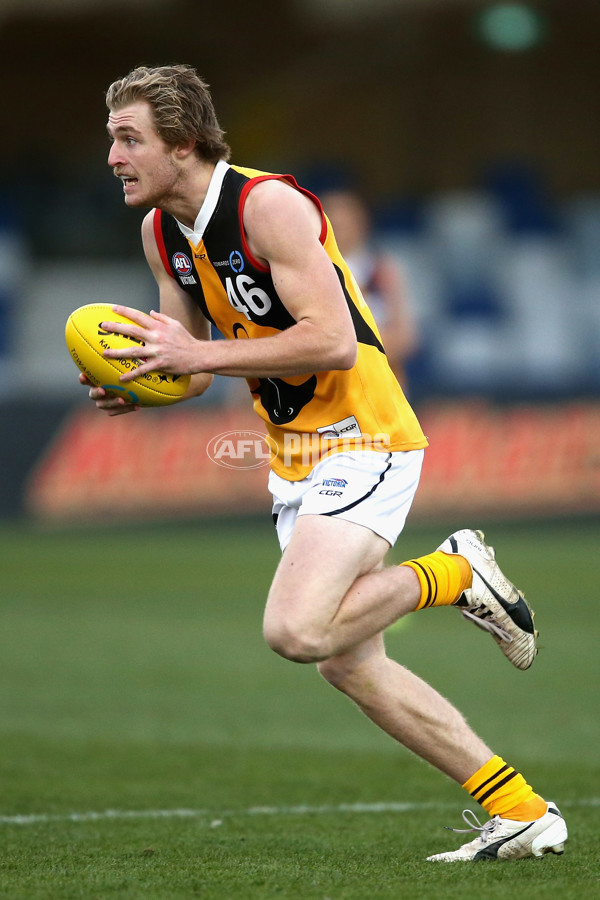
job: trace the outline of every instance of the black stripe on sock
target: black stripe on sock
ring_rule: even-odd
[[[515,770],[502,779],[496,784],[492,787],[483,795],[478,798],[477,802],[481,804],[498,789],[507,783],[519,774]]]
[[[427,598],[425,602],[421,608],[425,608],[431,605],[432,599],[432,585],[431,581],[430,574],[424,566],[416,560],[411,560],[412,564],[417,566],[422,572],[426,581],[428,590]]]
[[[476,800],[476,794],[485,788],[490,782],[494,780],[500,775],[504,772],[509,770],[510,767],[506,764],[503,764],[493,775],[489,777],[475,789],[471,791],[471,795]]]
[[[439,586],[435,575],[433,571],[430,572],[433,581],[434,587],[434,594],[428,606],[434,606],[437,599]]]

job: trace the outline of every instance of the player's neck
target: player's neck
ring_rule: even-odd
[[[200,161],[196,161],[194,165],[184,170],[169,194],[160,205],[162,209],[172,215],[179,221],[193,229],[198,215],[206,197],[215,168],[215,163]]]

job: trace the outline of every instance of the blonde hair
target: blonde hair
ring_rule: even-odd
[[[168,145],[176,145],[194,138],[198,154],[207,162],[215,162],[221,159],[229,160],[230,148],[224,139],[224,132],[219,126],[208,86],[192,67],[185,65],[150,67],[141,66],[133,69],[129,74],[111,84],[106,94],[106,106],[112,111],[137,101],[145,101],[150,105],[158,134]]]

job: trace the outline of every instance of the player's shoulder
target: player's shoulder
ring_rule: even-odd
[[[143,218],[141,226],[141,234],[142,244],[147,258],[158,256],[158,247],[156,235],[156,223],[155,216],[157,209],[152,209]]]
[[[289,195],[293,196],[298,194],[297,185],[293,184],[293,179],[289,180],[292,176],[232,164],[230,167],[236,172],[246,177],[249,182],[247,186],[247,200],[252,196],[253,201],[260,200],[268,203],[273,198],[287,197]]]
[[[141,227],[142,237],[144,238],[150,238],[154,239],[155,217],[157,213],[157,209],[154,208],[147,212],[142,221]]]
[[[164,240],[162,233],[162,218],[161,211],[157,209],[152,209],[143,217],[141,228],[142,247],[146,258],[156,278],[162,280],[166,274],[170,276],[168,265],[165,261]]]
[[[246,197],[244,208],[244,219],[267,221],[269,219],[279,220],[286,217],[295,216],[308,205],[307,200],[294,186],[283,177],[277,177],[258,181],[251,188]]]
[[[165,231],[171,231],[177,226],[173,216],[158,208],[153,208],[144,216],[141,226],[142,239],[144,243],[156,244],[157,235]]]
[[[322,225],[319,214],[315,209],[314,204],[299,187],[292,176],[261,171],[261,170],[232,166],[235,170],[249,177],[248,188],[243,199],[243,222],[248,235],[262,243],[262,238],[266,238],[271,243],[273,239],[282,239],[300,226],[303,228],[320,229]],[[258,256],[265,255],[259,251]]]

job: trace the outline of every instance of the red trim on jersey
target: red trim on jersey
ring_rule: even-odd
[[[175,278],[170,266],[162,231],[162,211],[157,208],[154,212],[153,221],[154,235],[162,262],[166,271],[171,277]]]
[[[270,271],[269,267],[259,262],[252,254],[247,244],[246,235],[243,223],[243,212],[247,197],[251,189],[259,182],[270,180],[286,180],[296,189],[314,202],[321,215],[321,232],[319,238],[320,243],[323,244],[325,240],[327,231],[327,224],[321,203],[317,197],[313,193],[306,189],[299,186],[295,178],[291,175],[273,175],[269,174],[255,177],[249,180],[244,186],[240,194],[238,213],[240,230],[244,252],[254,267],[265,273]]]

